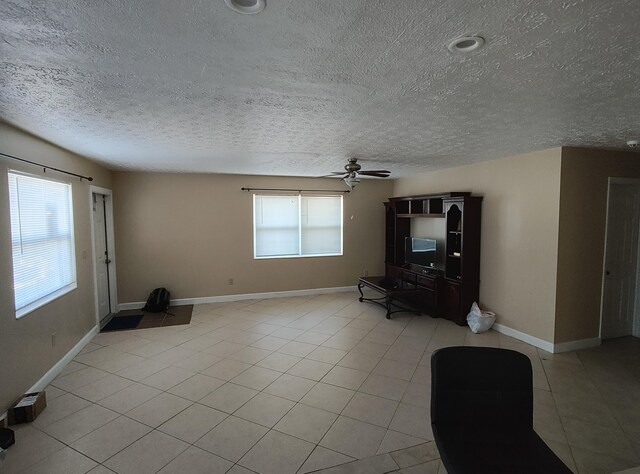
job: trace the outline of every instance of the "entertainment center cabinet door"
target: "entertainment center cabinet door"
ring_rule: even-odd
[[[442,292],[441,292],[443,311],[443,316],[459,325],[466,325],[466,318],[461,315],[461,290],[459,284],[445,279],[442,283]]]

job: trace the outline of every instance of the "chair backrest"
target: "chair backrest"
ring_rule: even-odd
[[[505,349],[482,347],[447,347],[433,352],[431,360],[432,370],[431,417],[433,425],[460,425],[485,429],[522,429],[527,430],[533,428],[533,393],[531,364],[527,356],[518,352]]]

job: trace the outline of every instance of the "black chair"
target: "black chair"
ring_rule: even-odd
[[[533,428],[533,392],[531,363],[525,355],[511,350],[482,347],[447,347],[434,352],[431,359],[432,370],[431,418],[433,432],[443,463],[449,474],[526,474],[530,473],[549,474],[568,474],[572,473],[535,432]]]

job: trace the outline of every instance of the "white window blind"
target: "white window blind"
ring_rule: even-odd
[[[259,258],[333,255],[342,255],[342,196],[290,196],[254,195],[254,257]]]
[[[76,277],[71,190],[71,184],[11,172],[8,173],[9,187],[15,306],[17,318],[71,290],[76,287]]]

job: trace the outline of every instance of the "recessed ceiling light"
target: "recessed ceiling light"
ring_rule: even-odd
[[[450,42],[447,47],[450,52],[457,53],[468,53],[479,49],[483,46],[485,42],[484,38],[477,36],[462,36]]]
[[[225,0],[226,5],[235,12],[243,14],[256,14],[260,12],[265,8],[266,4],[265,0]]]

